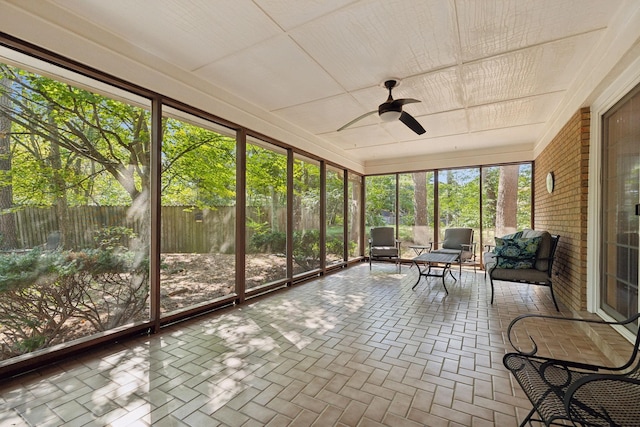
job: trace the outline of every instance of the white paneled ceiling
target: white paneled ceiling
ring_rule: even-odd
[[[309,136],[309,141],[364,165],[396,158],[415,158],[453,151],[509,150],[511,146],[536,145],[585,73],[608,48],[605,41],[622,14],[635,13],[639,2],[618,0],[161,0],[0,0],[45,20],[53,20],[62,29],[144,65],[167,64],[181,72],[182,81],[212,95],[229,94],[225,102],[231,105],[250,105],[264,120]],[[388,78],[399,78],[401,83],[393,92],[394,98],[415,98],[423,101],[403,106],[427,131],[419,136],[400,122],[383,123],[376,113],[337,133],[338,127],[365,113],[376,109],[388,96],[381,84]],[[146,52],[137,58],[131,52]]]

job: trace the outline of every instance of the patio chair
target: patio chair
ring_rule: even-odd
[[[445,230],[444,239],[440,247],[430,251],[434,253],[459,254],[458,261],[460,272],[461,273],[462,264],[466,262],[472,262],[475,270],[476,266],[475,261],[475,242],[473,242],[474,230],[471,228],[449,228]]]
[[[379,259],[395,260],[396,264],[399,264],[400,258],[400,241],[395,238],[395,229],[392,227],[374,227],[370,229],[369,248],[369,264],[371,270],[372,260],[381,260]]]
[[[637,324],[639,313],[623,321],[617,322],[527,314],[514,318],[508,328],[508,339],[516,351],[506,354],[503,359],[503,364],[512,374],[534,407],[519,426],[532,425],[531,421],[538,421],[546,425],[609,426],[623,426],[640,425],[640,378],[638,354],[640,335],[636,335],[635,342],[630,357],[627,362],[619,366],[612,367],[537,356],[538,347],[532,337],[533,350],[526,352],[517,348],[512,342],[512,330],[517,323],[527,318],[554,319],[554,330],[562,330],[562,326],[571,322],[616,325]],[[549,337],[557,340],[559,336]],[[576,354],[582,350],[576,349]],[[532,418],[537,415],[539,419]]]

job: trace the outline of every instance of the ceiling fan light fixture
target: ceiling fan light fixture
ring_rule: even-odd
[[[385,122],[390,122],[395,121],[399,119],[401,115],[401,111],[397,111],[389,110],[390,111],[386,111],[379,114],[380,119]]]

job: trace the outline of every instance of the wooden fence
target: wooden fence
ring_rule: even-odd
[[[62,227],[54,208],[43,208],[29,207],[10,214],[15,216],[16,232],[18,239],[18,247],[13,249],[30,249],[35,247],[55,244],[56,236],[61,229],[65,229],[64,238],[66,248],[75,249],[96,247],[95,236],[109,227],[126,227],[132,229],[139,237],[142,229],[149,229],[144,223],[132,213],[132,208],[125,206],[84,206],[69,208],[66,228]],[[218,252],[231,253],[235,252],[235,207],[222,207],[195,212],[192,207],[175,206],[177,207],[163,207],[161,211],[161,247],[163,252],[198,253]],[[146,214],[137,216],[148,219],[150,215]],[[196,218],[196,212],[202,213],[202,218]],[[148,236],[142,236],[142,241],[149,241]],[[132,243],[125,239],[122,243],[126,245]]]

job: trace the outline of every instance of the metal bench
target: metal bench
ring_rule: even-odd
[[[563,322],[580,322],[610,325],[627,325],[638,321],[639,313],[624,321],[612,322],[557,317],[531,314],[517,317],[510,323],[508,330],[509,341],[516,351],[505,355],[503,359],[504,365],[513,375],[534,407],[520,425],[521,427],[532,421],[538,421],[546,425],[563,425],[594,426],[625,426],[640,425],[640,361],[638,357],[639,339],[637,335],[629,360],[621,366],[611,367],[537,356],[538,346],[529,334],[529,338],[533,344],[533,350],[528,352],[521,351],[512,342],[512,330],[517,323],[528,318],[553,319]]]

